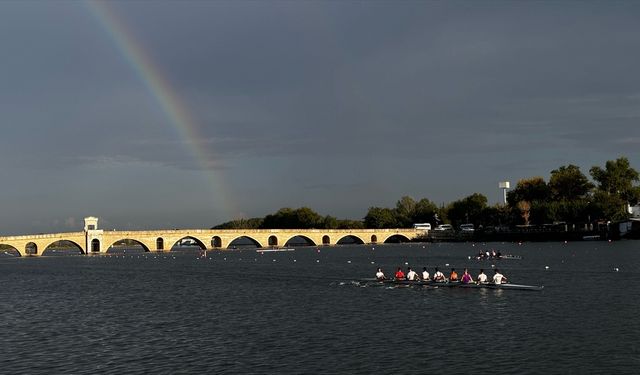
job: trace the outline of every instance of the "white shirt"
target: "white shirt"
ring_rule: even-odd
[[[440,271],[438,271],[434,273],[434,280],[443,280],[445,279],[444,274]]]
[[[430,275],[429,274],[427,271],[423,271],[422,274],[423,281],[424,280],[428,280]]]
[[[478,282],[481,283],[486,283],[487,279],[487,275],[484,273],[480,273],[477,278]]]
[[[503,280],[504,277],[505,276],[500,273],[496,273],[493,277],[493,282],[496,284],[501,284]]]
[[[407,273],[407,279],[412,281],[415,280],[417,275],[415,271],[412,270]]]
[[[378,271],[376,274],[376,278],[379,279],[384,279],[385,277],[383,272],[382,271]]]

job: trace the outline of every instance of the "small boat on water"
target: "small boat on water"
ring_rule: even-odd
[[[544,286],[539,286],[508,283],[499,284],[489,283],[461,283],[460,281],[452,282],[438,282],[430,280],[428,281],[418,280],[414,281],[406,280],[386,280],[366,279],[362,279],[358,282],[363,282],[368,284],[379,285],[409,286],[422,287],[437,288],[441,287],[456,288],[483,289],[505,289],[518,290],[539,291],[543,290]]]
[[[272,248],[268,249],[256,249],[257,254],[258,253],[273,252],[286,252],[295,251],[295,248]]]
[[[501,259],[510,260],[521,260],[522,256],[519,255],[507,254],[502,255],[502,254],[494,256],[492,255],[487,256],[483,254],[484,255],[480,255],[470,256],[467,258],[470,259],[474,258],[477,260],[503,260]]]

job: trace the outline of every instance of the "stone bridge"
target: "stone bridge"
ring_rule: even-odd
[[[0,249],[14,248],[20,256],[30,255],[39,256],[60,241],[66,241],[76,246],[83,254],[106,253],[109,248],[126,240],[129,244],[134,243],[140,246],[146,251],[167,251],[186,240],[206,250],[227,249],[236,240],[243,239],[252,243],[259,248],[284,246],[294,238],[303,238],[310,246],[335,245],[346,238],[362,244],[376,244],[386,242],[390,240],[409,241],[417,237],[426,235],[426,231],[417,229],[232,229],[228,230],[210,229],[184,229],[137,231],[97,230],[97,218],[85,218],[85,230],[80,232],[12,236],[0,237]]]

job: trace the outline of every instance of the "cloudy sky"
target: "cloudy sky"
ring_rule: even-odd
[[[640,3],[629,1],[506,1],[502,2],[450,1],[112,1],[104,3],[54,1],[50,2],[0,2],[0,39],[2,62],[0,73],[0,235],[80,230],[83,216],[98,216],[104,229],[206,228],[234,218],[263,216],[280,208],[308,206],[321,214],[354,219],[362,218],[370,206],[392,207],[403,194],[444,204],[477,192],[486,195],[492,205],[502,198],[497,182],[537,176],[548,177],[551,170],[574,163],[587,175],[590,167],[625,155],[640,170]]]

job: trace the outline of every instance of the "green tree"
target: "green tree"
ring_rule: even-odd
[[[413,222],[413,218],[416,206],[415,200],[411,197],[407,196],[403,196],[400,200],[397,201],[395,211],[398,227],[411,227]]]
[[[435,215],[438,211],[438,207],[432,202],[429,199],[423,198],[415,204],[415,206],[412,218],[412,223],[431,223],[433,227],[436,225],[435,220]]]
[[[487,197],[479,193],[475,193],[460,200],[450,203],[447,209],[447,216],[451,223],[456,227],[464,223],[472,223],[477,226],[481,221],[482,212],[487,206]]]
[[[530,202],[539,201],[548,201],[551,195],[551,192],[548,186],[542,177],[534,177],[532,178],[519,180],[515,188],[507,193],[507,201],[510,207],[515,207],[521,201],[526,201]]]
[[[624,207],[627,203],[632,205],[637,204],[640,199],[640,188],[635,184],[640,180],[638,172],[631,167],[627,158],[621,157],[614,161],[607,161],[604,169],[597,166],[592,167],[590,170],[591,177],[598,183],[597,190],[609,196],[612,204],[619,205],[612,212],[623,211],[614,216],[627,216],[624,212]]]
[[[318,228],[322,226],[324,218],[308,207],[303,207],[294,210],[290,208],[282,208],[275,213],[275,214],[266,215],[260,228],[275,229],[303,229]]]
[[[570,164],[570,165],[561,167],[552,171],[548,184],[552,199],[560,201],[575,201],[583,199],[590,193],[594,186],[580,170],[578,166]]]
[[[364,221],[356,220],[342,219],[344,220],[338,220],[338,225],[337,229],[364,229],[365,227]]]
[[[322,226],[320,226],[324,229],[337,229],[339,225],[338,221],[335,217],[328,215],[327,214],[322,221]]]
[[[396,213],[394,210],[387,208],[371,207],[368,212],[364,219],[365,227],[377,229],[382,228],[395,228],[399,227]]]

